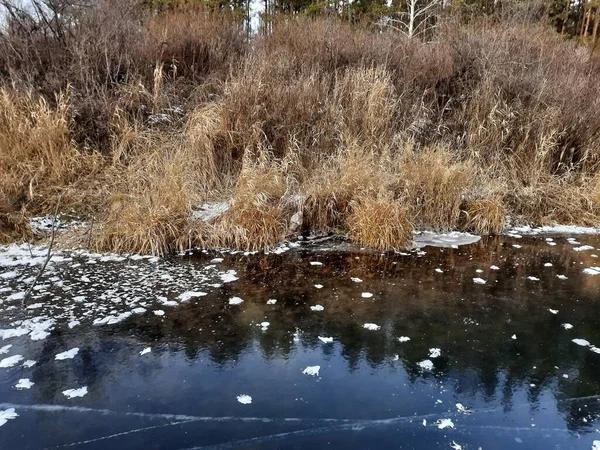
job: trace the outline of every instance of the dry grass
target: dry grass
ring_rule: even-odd
[[[490,197],[486,198],[465,201],[461,207],[461,212],[463,216],[460,221],[460,228],[467,231],[483,234],[498,234],[502,232],[505,224],[507,212],[501,197]]]
[[[519,23],[440,22],[428,43],[330,19],[292,19],[275,22],[272,33],[246,41],[234,19],[190,7],[148,14],[128,0],[109,7],[101,0],[80,17],[70,36],[59,42],[37,32],[27,36],[5,33],[0,38],[0,234],[6,241],[24,233],[28,216],[50,211],[59,192],[65,205],[96,221],[88,242],[99,249],[164,254],[194,245],[257,249],[270,247],[289,235],[292,214],[302,211],[302,232],[348,232],[356,242],[378,248],[403,246],[410,227],[444,230],[460,228],[482,233],[499,233],[508,214],[518,223],[545,224],[555,222],[588,225],[600,225],[600,81],[595,74],[599,62],[540,25]],[[191,213],[206,201],[234,200],[227,213],[208,224],[190,219]]]
[[[415,151],[404,160],[400,169],[400,187],[403,191],[401,195],[408,205],[410,218],[418,227],[435,229],[440,230],[457,228],[460,212],[460,208],[464,197],[470,190],[475,183],[476,170],[470,162],[458,162],[447,148],[428,149],[420,151]]]
[[[380,200],[367,197],[352,203],[352,212],[348,218],[349,235],[351,240],[357,244],[384,250],[406,248],[412,235],[412,226],[407,219],[406,211],[399,203],[394,201]]]

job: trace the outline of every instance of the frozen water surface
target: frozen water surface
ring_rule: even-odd
[[[23,296],[46,257],[44,247],[0,246],[0,448],[17,449],[69,448],[126,450],[137,448],[194,449],[198,448],[465,449],[600,449],[600,281],[597,254],[600,236],[567,230],[547,234],[513,230],[512,235],[495,237],[427,236],[436,246],[389,254],[331,244],[301,245],[289,243],[268,254],[194,251],[193,255],[164,258],[57,250],[31,297],[22,305]]]

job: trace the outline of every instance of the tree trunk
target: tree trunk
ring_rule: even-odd
[[[591,17],[591,6],[588,5],[586,13],[585,25],[584,26],[583,33],[583,37],[587,37],[588,33],[589,25]]]
[[[592,36],[592,45],[595,46],[597,38],[598,26],[599,26],[600,18],[600,7],[596,6],[595,11],[594,22]]]
[[[561,34],[565,34],[566,30],[566,26],[568,21],[570,10],[571,4],[571,0],[566,0],[566,6],[564,14],[563,24],[562,25]]]

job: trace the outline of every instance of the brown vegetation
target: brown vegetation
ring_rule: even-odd
[[[233,19],[196,10],[173,10],[152,14],[123,3],[109,7],[98,1],[98,6],[82,12],[81,19],[62,40],[40,33],[11,29],[0,35],[0,199],[0,238],[10,241],[24,230],[18,217],[51,212],[59,193],[65,206],[96,220],[88,243],[97,249],[161,254],[193,246],[232,246],[247,249],[270,247],[289,235],[291,215],[302,213],[301,231],[330,231],[346,233],[359,244],[382,248],[399,248],[407,243],[412,226],[442,230],[459,228],[482,233],[500,233],[507,214],[516,222],[543,224],[555,222],[600,226],[600,83],[594,58],[542,25],[511,22],[441,22],[429,40],[409,39],[391,30],[380,31],[331,19],[307,20],[291,19],[274,23],[272,33],[247,40]],[[192,212],[205,202],[230,200],[234,203],[226,213],[207,224],[192,218]]]

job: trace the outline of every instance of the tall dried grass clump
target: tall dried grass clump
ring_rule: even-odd
[[[500,197],[489,197],[480,199],[468,200],[461,205],[461,213],[460,228],[467,231],[484,234],[497,234],[501,233],[505,225],[507,213],[506,207]]]
[[[289,228],[289,218],[292,213],[292,205],[286,197],[290,183],[281,164],[266,161],[254,162],[247,155],[233,194],[233,204],[213,231],[213,242],[219,246],[242,248],[249,250],[266,249],[274,246],[285,238]]]
[[[411,221],[420,227],[441,230],[456,228],[460,214],[460,209],[464,196],[469,192],[475,181],[476,171],[474,166],[469,162],[460,162],[447,148],[439,147],[413,151],[402,159],[399,171],[399,186],[400,194],[407,204]]]
[[[99,157],[92,153],[81,152],[70,139],[72,115],[68,93],[57,94],[53,107],[42,97],[30,91],[21,92],[0,88],[0,195],[12,210],[19,211],[24,215],[48,212],[56,202],[58,194],[65,193],[75,183],[82,178],[95,172],[101,163]],[[3,222],[5,226],[16,223],[14,218]],[[63,205],[70,206],[68,198],[64,198]]]
[[[383,250],[406,248],[412,236],[412,226],[407,219],[406,210],[396,201],[385,200],[366,197],[352,202],[352,211],[348,218],[348,226],[350,239],[357,244]]]

